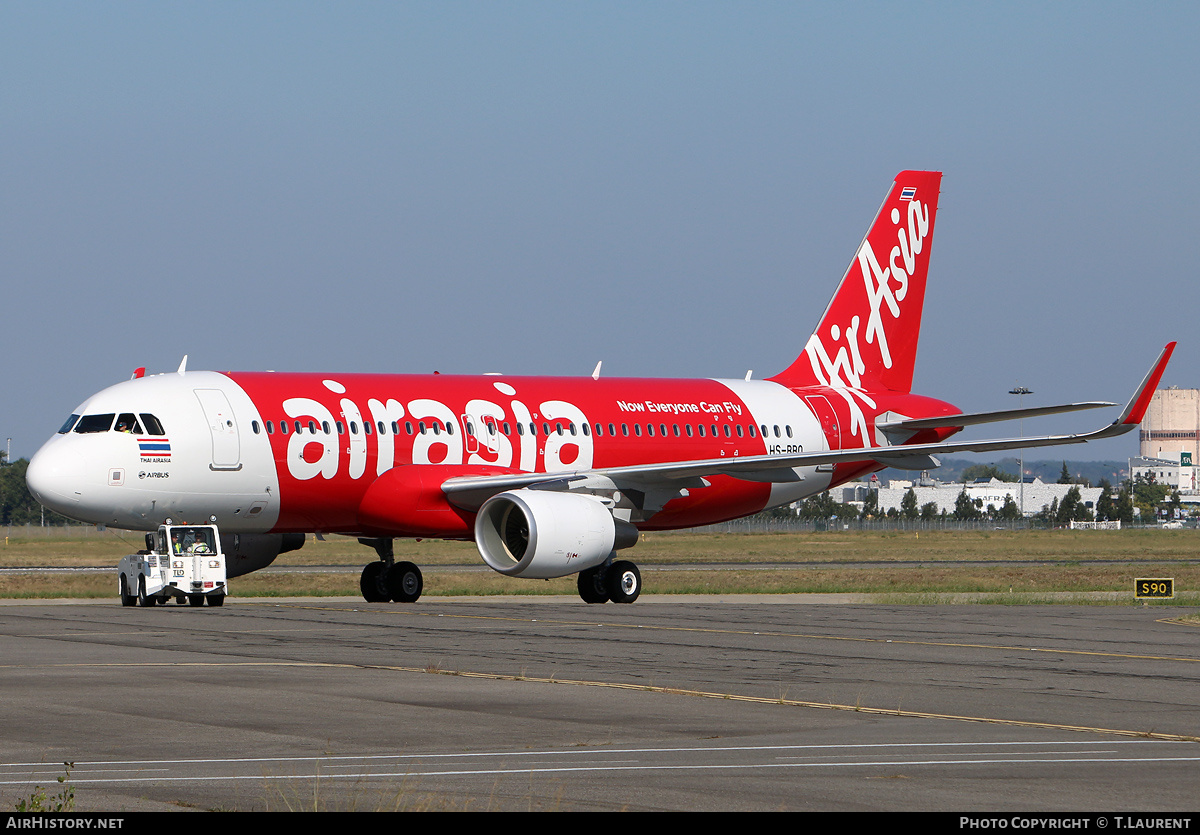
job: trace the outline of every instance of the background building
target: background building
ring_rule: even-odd
[[[930,478],[916,482],[891,479],[886,485],[874,486],[865,482],[843,486],[841,500],[846,503],[862,503],[868,491],[878,491],[878,506],[882,514],[893,508],[899,510],[902,501],[909,488],[913,488],[919,508],[930,502],[937,503],[939,512],[953,513],[959,495],[964,489],[973,501],[980,500],[980,510],[986,511],[990,504],[998,511],[1002,508],[1008,496],[1016,503],[1020,503],[1021,485],[1015,482],[1004,482],[994,478],[968,483],[943,483]],[[1033,516],[1056,501],[1060,504],[1072,486],[1080,490],[1080,498],[1086,508],[1094,511],[1102,488],[1068,484],[1046,483],[1037,478],[1028,478],[1024,486],[1024,516]]]
[[[1190,453],[1191,460],[1200,462],[1200,389],[1183,389],[1172,387],[1155,391],[1141,426],[1139,456],[1148,459],[1173,459],[1178,464],[1181,452]]]

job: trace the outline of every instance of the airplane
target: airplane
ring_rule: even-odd
[[[413,602],[424,590],[420,567],[392,556],[396,537],[473,540],[485,564],[509,577],[541,579],[577,575],[578,594],[587,603],[632,603],[643,591],[640,570],[617,553],[634,545],[643,531],[675,530],[717,523],[788,504],[887,467],[922,470],[938,466],[936,455],[1081,443],[1122,434],[1139,425],[1176,343],[1168,343],[1116,421],[1088,433],[974,441],[949,440],[965,426],[1116,405],[1098,401],[970,414],[911,390],[942,173],[905,170],[897,176],[811,337],[793,363],[765,380],[604,378],[598,365],[589,377],[188,371],[186,355],[177,371],[147,376],[145,370],[86,399],[29,462],[27,485],[41,504],[75,520],[130,530],[153,530],[165,520],[218,523],[232,578],[264,567],[314,534],[349,534],[377,552],[360,577],[360,591],[367,602]]]

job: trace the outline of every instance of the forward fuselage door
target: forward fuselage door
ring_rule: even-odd
[[[217,389],[194,389],[211,432],[212,450],[211,468],[215,470],[237,470],[241,468],[240,453],[240,441],[237,424],[232,408],[224,392]]]

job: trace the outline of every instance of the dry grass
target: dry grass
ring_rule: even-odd
[[[1125,530],[1121,531],[964,531],[876,532],[850,531],[788,534],[647,533],[629,555],[647,571],[647,593],[793,593],[800,592],[945,593],[973,592],[1006,593],[1129,591],[1136,576],[1174,576],[1178,595],[1200,587],[1200,531]],[[1,566],[114,566],[120,556],[140,546],[140,535],[113,531],[87,536],[11,536],[0,548]],[[487,571],[425,571],[426,595],[576,594],[574,577],[550,581],[513,580]],[[358,595],[358,573],[288,573],[269,571],[231,580],[231,591],[238,596]],[[113,574],[57,574],[0,576],[0,597],[115,597]],[[280,556],[277,566],[361,566],[374,557],[371,551],[348,537],[331,537],[324,542],[310,539],[302,550]],[[397,540],[395,557],[429,567],[481,564],[473,543]],[[653,570],[680,564],[736,566],[717,570]],[[1178,559],[1196,562],[1161,565]]]

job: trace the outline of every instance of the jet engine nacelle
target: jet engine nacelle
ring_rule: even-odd
[[[297,550],[304,545],[305,535],[301,533],[290,533],[286,534],[225,534],[221,536],[221,548],[226,558],[226,576],[230,578],[240,576],[267,567],[279,554]]]
[[[636,544],[639,531],[630,523],[615,519],[610,511],[600,500],[584,495],[526,489],[519,489],[498,494],[487,500],[476,514],[475,541],[484,561],[497,572],[510,576],[537,579],[555,578],[579,572],[603,563],[613,551]]]

